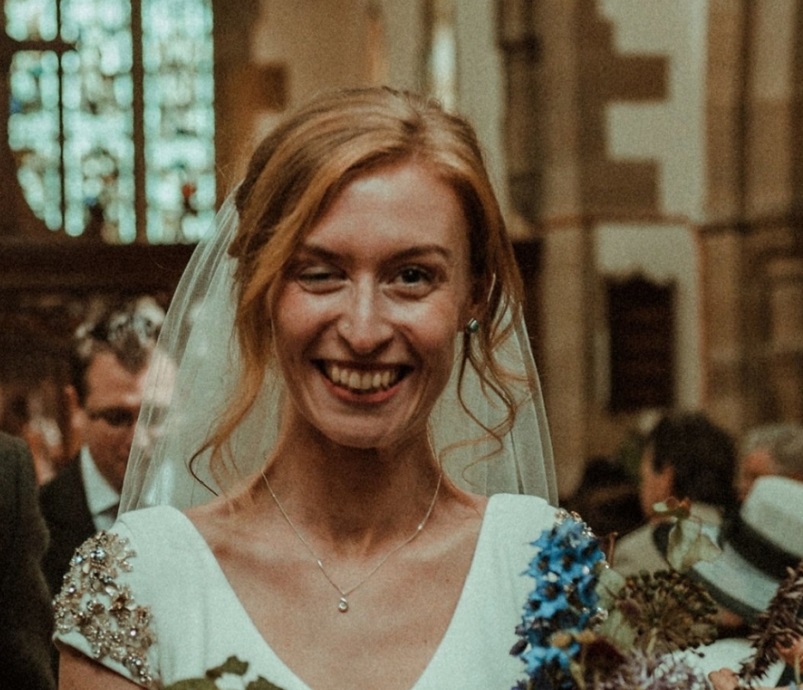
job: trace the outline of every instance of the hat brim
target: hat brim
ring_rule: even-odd
[[[719,543],[722,550],[721,554],[713,561],[700,561],[693,566],[692,574],[703,582],[710,594],[718,604],[742,617],[748,623],[753,623],[759,613],[768,607],[778,588],[780,581],[773,578],[757,568],[744,558],[727,542],[723,544],[719,538],[719,529],[714,528],[714,539]]]

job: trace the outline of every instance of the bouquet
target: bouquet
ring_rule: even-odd
[[[664,571],[623,578],[609,568],[599,540],[578,516],[562,511],[555,526],[543,533],[532,545],[538,549],[526,572],[537,583],[525,604],[521,622],[516,631],[519,639],[510,652],[524,661],[527,677],[512,690],[621,690],[639,688],[646,690],[702,690],[709,687],[704,675],[690,663],[686,651],[716,639],[715,604],[704,588],[684,573],[698,558],[715,556],[719,549],[703,534],[700,522],[690,516],[688,502],[669,501],[657,507],[662,514],[676,519],[670,535],[669,561],[672,567]]]
[[[745,686],[752,687],[757,679],[764,676],[772,663],[781,659],[793,667],[796,685],[801,686],[801,640],[803,640],[803,619],[800,615],[803,611],[803,560],[793,569],[788,569],[786,578],[779,586],[767,610],[760,613],[749,636],[754,653],[752,657],[741,666],[738,675]]]

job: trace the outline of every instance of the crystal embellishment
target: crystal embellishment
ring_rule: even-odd
[[[93,657],[98,660],[108,658],[122,664],[131,674],[134,679],[147,687],[155,687],[147,653],[155,639],[151,624],[151,610],[136,603],[128,586],[117,581],[120,573],[132,571],[129,559],[135,556],[135,552],[129,548],[127,540],[113,533],[101,531],[82,545],[73,556],[60,593],[54,600],[56,630],[62,634],[77,631],[88,641]]]

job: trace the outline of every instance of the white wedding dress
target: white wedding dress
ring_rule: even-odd
[[[123,514],[111,531],[89,540],[79,551],[56,605],[58,643],[73,647],[142,686],[167,685],[183,679],[200,677],[233,655],[249,664],[246,680],[261,676],[285,690],[312,690],[274,652],[255,627],[200,533],[183,513],[172,507],[154,507]],[[527,596],[535,584],[524,572],[536,550],[529,544],[556,521],[556,509],[538,497],[501,494],[490,497],[471,566],[451,621],[430,662],[411,690],[511,688],[524,674],[524,663],[509,654]]]

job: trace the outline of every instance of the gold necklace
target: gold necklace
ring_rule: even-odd
[[[371,570],[367,575],[354,585],[344,590],[338,585],[333,580],[325,570],[322,559],[318,557],[312,547],[292,521],[273,490],[263,470],[262,476],[268,491],[283,517],[298,539],[310,554],[326,579],[339,594],[338,611],[345,613],[349,611],[350,606],[348,598],[353,592],[361,586],[372,576],[397,552],[414,540],[423,530],[434,508],[441,484],[442,476],[442,471],[440,472],[434,494],[425,515],[412,534],[386,554]]]

